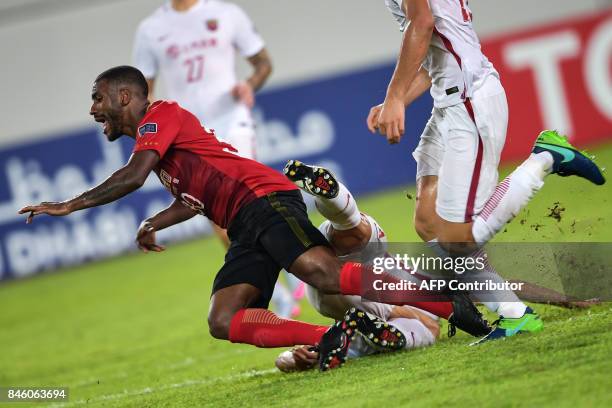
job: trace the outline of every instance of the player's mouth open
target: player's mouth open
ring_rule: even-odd
[[[107,120],[103,117],[94,117],[94,120],[97,122],[102,124],[104,134],[108,134],[107,133],[109,129],[109,124]]]

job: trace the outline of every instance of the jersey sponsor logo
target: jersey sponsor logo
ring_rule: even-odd
[[[174,178],[163,169],[161,169],[159,174],[159,178],[161,182],[173,195],[177,195],[178,193],[178,189],[179,179],[175,178]]]
[[[216,19],[208,19],[210,20],[206,20],[206,27],[211,31],[216,31],[218,28],[218,20]]]
[[[172,59],[176,59],[180,54],[180,49],[178,45],[171,45],[166,49],[166,53],[169,58]]]
[[[185,193],[180,194],[181,201],[182,203],[189,208],[198,213],[203,215],[204,213],[204,204],[198,199],[189,194]]]
[[[150,133],[157,133],[157,123],[146,123],[144,124],[138,128],[138,132],[141,137],[145,136],[145,134]]]
[[[167,47],[165,51],[167,57],[171,59],[176,59],[182,54],[189,53],[193,51],[197,51],[209,49],[209,48],[218,46],[218,42],[217,38],[207,38],[199,40],[193,41],[181,44],[172,44]]]

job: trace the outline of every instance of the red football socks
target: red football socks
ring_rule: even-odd
[[[340,274],[340,289],[342,294],[363,296],[365,298],[372,301],[397,305],[408,305],[416,307],[429,312],[445,319],[449,318],[453,312],[453,307],[451,302],[447,301],[414,301],[409,299],[410,296],[414,297],[420,293],[414,290],[412,293],[407,293],[405,298],[401,298],[401,292],[394,292],[394,293],[375,291],[371,289],[364,293],[366,288],[362,287],[362,277],[364,273],[370,273],[371,266],[355,262],[346,262],[342,267]],[[388,274],[376,275],[376,279],[389,283],[398,283],[398,279]],[[435,296],[440,297],[441,295],[436,293]]]
[[[362,292],[362,287],[361,283],[362,275],[366,267],[360,263],[354,262],[346,262],[342,267],[340,273],[340,290],[342,294],[347,295],[356,295],[361,296]]]
[[[272,312],[266,309],[241,309],[232,318],[229,335],[229,340],[234,343],[244,343],[254,345],[258,347],[269,348],[290,346],[297,345],[316,345],[329,327],[310,324],[294,320],[280,318]]]

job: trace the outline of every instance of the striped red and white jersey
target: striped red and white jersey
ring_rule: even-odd
[[[472,97],[475,91],[479,89],[489,75],[499,76],[492,64],[482,52],[479,39],[472,25],[472,15],[466,0],[428,0],[435,24],[434,32],[428,52],[423,64],[432,79],[431,94],[434,100],[434,107],[442,108],[461,103],[467,98]],[[402,0],[385,0],[386,5],[398,22],[402,32],[411,24],[401,7]]]

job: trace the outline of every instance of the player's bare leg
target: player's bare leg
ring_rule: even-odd
[[[251,308],[261,294],[260,290],[254,286],[246,283],[242,283],[223,288],[215,292],[211,299],[208,320],[210,332],[213,337],[237,343],[244,343],[254,345],[258,347],[279,347],[303,344],[319,344],[323,336],[329,329],[328,327],[310,324],[294,320],[280,318],[271,311],[261,308]]]
[[[530,156],[497,186],[495,190],[480,212],[469,222],[452,222],[437,216],[421,213],[415,216],[419,219],[428,217],[431,221],[417,227],[419,234],[429,235],[431,228],[435,228],[437,241],[448,250],[454,252],[470,253],[478,247],[483,245],[491,239],[524,208],[534,195],[543,186],[545,178],[553,172],[562,176],[577,175],[599,185],[606,183],[602,172],[590,157],[574,148],[565,137],[554,131],[543,131],[539,136]],[[430,197],[434,194],[429,190],[420,192],[417,196],[429,195]],[[431,187],[430,183],[424,182],[425,187]]]
[[[493,194],[472,222],[458,223],[445,220],[418,207],[414,218],[423,220],[430,219],[430,224],[420,223],[416,228],[421,228],[420,235],[428,238],[432,235],[426,233],[433,229],[437,229],[436,240],[429,240],[432,245],[440,245],[439,250],[454,253],[470,254],[489,240],[526,205],[531,198],[543,185],[545,177],[552,172],[564,175],[579,175],[597,184],[604,183],[603,177],[595,164],[583,154],[578,152],[562,137],[555,132],[542,132],[537,142],[532,155],[501,183],[497,187]],[[498,301],[483,302],[489,309],[498,313],[502,316],[499,326],[487,338],[497,338],[519,332],[513,328],[520,326],[521,331],[538,331],[542,329],[542,324],[537,315],[513,294],[509,294],[513,299],[504,302]],[[425,183],[429,188],[421,190],[423,183],[419,183],[417,196],[431,203],[435,201],[436,189],[432,189],[433,182]],[[482,272],[490,279],[501,280],[492,267],[488,264],[486,270]]]
[[[416,201],[414,217],[414,225],[417,233],[423,241],[428,242],[437,238],[441,220],[435,210],[435,203],[437,195],[438,181],[438,176],[423,176],[418,179],[416,185]]]
[[[438,246],[438,235],[442,235],[442,231],[445,227],[447,222],[440,218],[435,211],[435,204],[437,196],[438,176],[425,176],[417,179],[417,204],[415,208],[415,219],[421,222],[415,222],[415,227],[422,238],[427,240],[428,244],[435,247]],[[524,315],[527,306],[518,299],[518,297],[510,295],[515,298],[508,302],[482,302],[488,309],[501,315],[512,318],[518,318]],[[502,279],[489,264],[489,276],[497,281]],[[471,250],[475,252],[478,248],[475,245]],[[467,224],[459,224],[471,227],[471,223]],[[439,252],[446,249],[438,247]]]
[[[209,308],[208,323],[210,335],[218,339],[229,339],[230,324],[233,316],[240,310],[248,308],[260,296],[261,292],[257,287],[244,283],[227,287],[217,291],[212,295]]]
[[[521,284],[521,289],[517,293],[522,300],[533,303],[541,303],[571,309],[575,308],[580,309],[585,309],[601,303],[601,300],[597,298],[587,299],[579,299],[573,298],[549,288],[521,280],[509,280],[509,282]]]

